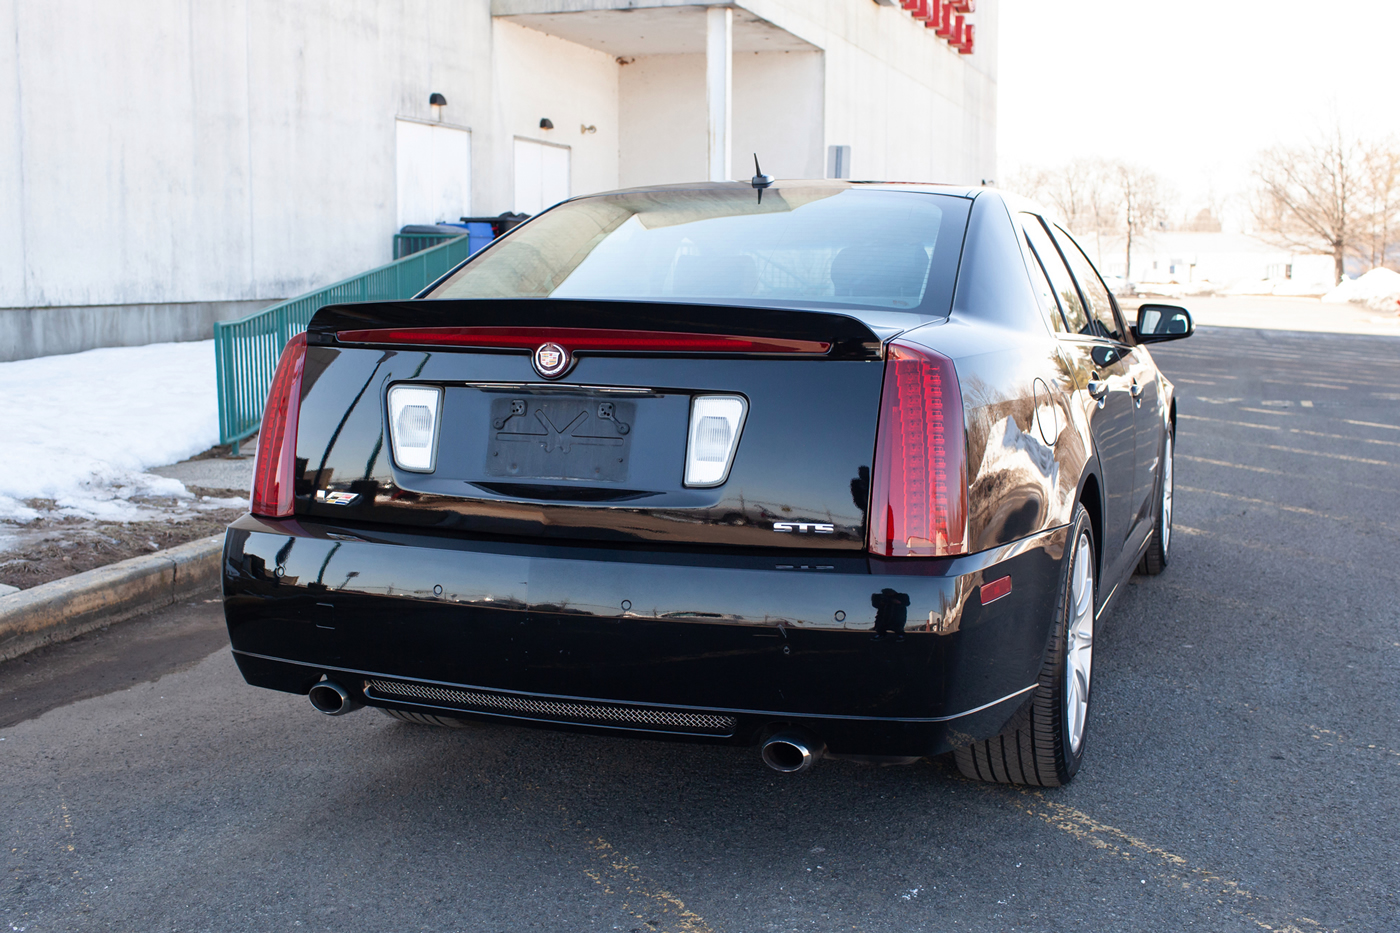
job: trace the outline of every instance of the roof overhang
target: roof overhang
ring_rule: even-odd
[[[780,51],[815,51],[818,47],[733,3],[671,2],[664,0],[492,0],[492,13],[495,17],[619,57],[706,52],[706,9],[711,6],[733,7],[733,48],[735,52]]]

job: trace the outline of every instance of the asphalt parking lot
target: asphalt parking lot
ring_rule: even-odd
[[[1046,792],[970,783],[941,761],[888,769],[831,761],[794,778],[767,771],[754,751],[641,742],[495,726],[452,731],[405,725],[368,711],[333,719],[314,714],[305,699],[245,687],[228,654],[216,602],[198,602],[0,667],[0,823],[7,837],[0,920],[14,931],[318,930],[889,931],[1380,931],[1400,929],[1400,507],[1400,339],[1216,328],[1153,354],[1179,387],[1177,506],[1173,563],[1160,578],[1136,578],[1098,640],[1087,762],[1071,787]]]

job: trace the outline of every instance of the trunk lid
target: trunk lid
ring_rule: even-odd
[[[869,324],[841,313],[634,302],[543,300],[423,301],[333,307],[320,310],[310,325],[297,440],[296,513],[348,524],[368,523],[447,533],[657,545],[858,550],[865,546],[869,483],[882,379],[881,338]],[[695,488],[684,483],[692,400],[705,395],[740,397],[747,407],[728,477],[718,486]],[[433,471],[404,471],[393,461],[386,400],[390,387],[408,384],[441,389]],[[553,335],[576,357],[562,376],[547,380],[533,366],[531,347]]]

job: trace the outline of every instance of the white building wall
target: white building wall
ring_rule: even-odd
[[[825,170],[825,99],[824,56],[822,52],[775,51],[771,52],[736,52],[733,59],[734,103],[732,161],[735,178],[746,179],[753,174],[752,154],[758,153],[763,171],[776,178],[821,178]]]
[[[236,301],[289,296],[389,260],[395,221],[395,116],[432,117],[427,98],[434,90],[448,97],[444,118],[468,127],[489,112],[489,0],[391,4],[369,0],[341,0],[333,5],[254,0],[193,4],[177,0],[144,0],[140,9],[92,0],[0,0],[0,23],[4,23],[0,78],[9,88],[0,105],[0,180],[0,308]]]
[[[576,193],[612,189],[618,185],[619,121],[619,65],[611,55],[498,19],[493,23],[495,74],[492,150],[497,182],[481,193],[482,215],[493,215],[514,209],[514,140],[518,138],[570,148],[570,191]],[[539,123],[545,117],[555,124],[552,130],[541,129]],[[595,133],[580,132],[585,125],[597,128]]]
[[[825,52],[825,143],[852,145],[853,178],[970,183],[993,180],[996,162],[996,42],[999,0],[981,0],[971,20],[976,24],[976,51],[962,56],[896,6],[841,0],[746,0],[741,5]]]
[[[753,174],[753,154],[758,152],[764,172],[778,178],[821,178],[824,170],[822,52],[736,52],[733,57],[733,103],[731,159],[734,178],[747,179]],[[701,181],[707,178],[705,56],[697,53],[639,56],[621,66],[619,187],[628,187]]]
[[[0,359],[108,345],[206,336],[210,325],[388,261],[398,217],[397,120],[436,121],[470,133],[471,213],[491,216],[515,207],[515,139],[568,146],[570,193],[706,178],[703,32],[688,34],[714,0],[226,0],[142,0],[138,7],[95,0],[0,0]],[[739,0],[735,15],[748,31],[734,54],[733,174],[747,179],[757,150],[767,173],[786,178],[824,175],[827,145],[851,145],[854,177],[975,182],[990,176],[994,164],[996,0],[979,3],[977,54],[961,57],[899,9],[864,0]],[[579,13],[625,37],[635,8],[647,8],[676,53],[624,56],[509,20],[532,10],[549,17]],[[447,107],[429,107],[432,92],[446,95]]]
[[[637,56],[620,67],[620,150],[624,155],[619,166],[619,186],[624,188],[705,180],[707,176],[707,143],[705,57],[702,53]],[[737,97],[741,85],[736,74],[734,84]]]

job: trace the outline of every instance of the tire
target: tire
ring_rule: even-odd
[[[1158,575],[1168,566],[1172,533],[1172,516],[1174,501],[1174,433],[1169,429],[1163,441],[1162,475],[1156,502],[1156,518],[1151,539],[1137,567],[1138,572],[1145,575]]]
[[[477,724],[473,722],[457,718],[379,707],[380,712],[393,719],[408,723],[458,729],[471,728]]]
[[[1047,655],[1031,700],[998,736],[954,750],[954,759],[963,776],[983,781],[1052,787],[1067,784],[1079,769],[1084,751],[1092,669],[1092,652],[1096,598],[1096,568],[1093,537],[1085,510],[1077,504],[1071,527]]]

